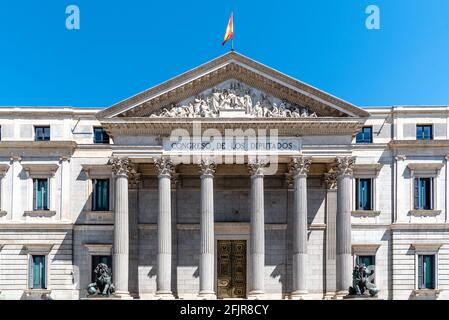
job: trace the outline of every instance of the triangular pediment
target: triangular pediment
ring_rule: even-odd
[[[252,117],[262,118],[266,117],[287,118],[342,117],[364,118],[369,116],[368,112],[353,105],[254,61],[235,52],[231,52],[189,71],[177,77],[123,101],[99,113],[98,119],[118,118],[193,118],[202,117],[217,118]]]

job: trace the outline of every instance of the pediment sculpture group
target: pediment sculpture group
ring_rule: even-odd
[[[262,93],[258,94],[252,94],[251,89],[243,86],[241,83],[236,82],[231,84],[229,89],[224,89],[214,88],[208,96],[199,95],[185,105],[173,105],[169,108],[164,108],[158,112],[154,113],[149,117],[166,118],[216,118],[220,117],[220,112],[225,111],[240,111],[245,113],[248,117],[267,118],[314,118],[318,117],[316,113],[311,113],[308,108],[302,107],[292,104],[287,101],[281,101],[279,104],[275,102],[267,95]]]

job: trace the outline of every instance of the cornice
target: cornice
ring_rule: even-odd
[[[0,149],[12,149],[16,148],[25,149],[44,149],[48,148],[53,149],[59,148],[60,149],[68,149],[73,150],[77,147],[77,143],[74,141],[0,141]]]
[[[449,140],[393,140],[388,144],[391,149],[406,148],[426,148],[445,147],[449,147]]]
[[[224,134],[226,129],[230,130],[263,129],[268,130],[273,129],[277,129],[279,135],[284,136],[288,135],[292,136],[305,135],[355,135],[361,128],[365,120],[357,118],[324,118],[302,119],[289,119],[285,118],[275,119],[246,119],[242,118],[222,119],[213,118],[211,119],[169,119],[139,118],[122,118],[106,119],[102,120],[102,125],[108,133],[112,136],[124,134],[137,134],[143,135],[147,134],[164,136],[169,135],[175,129],[185,129],[191,134],[194,128],[201,128],[202,130],[215,129]]]

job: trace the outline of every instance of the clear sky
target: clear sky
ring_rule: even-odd
[[[276,1],[220,0],[163,1],[137,0],[120,1],[102,0],[0,0],[0,106],[31,105],[98,107],[108,106],[221,55],[230,49],[221,45],[231,9],[235,15],[235,47],[238,52],[359,106],[398,105],[449,105],[449,0],[306,0]],[[381,30],[368,30],[365,25],[367,5],[376,5],[380,8]],[[80,30],[66,30],[66,6],[76,4],[80,10]]]

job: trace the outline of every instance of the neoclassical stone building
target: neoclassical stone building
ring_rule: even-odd
[[[118,296],[145,299],[178,298],[186,299],[209,298],[327,299],[343,297],[352,283],[352,269],[358,263],[369,265],[382,299],[443,299],[449,297],[449,232],[448,213],[449,107],[383,107],[362,109],[236,53],[231,52],[106,109],[27,107],[0,107],[0,299],[78,299],[86,297],[86,288],[93,278],[93,269],[100,261],[111,266]]]

